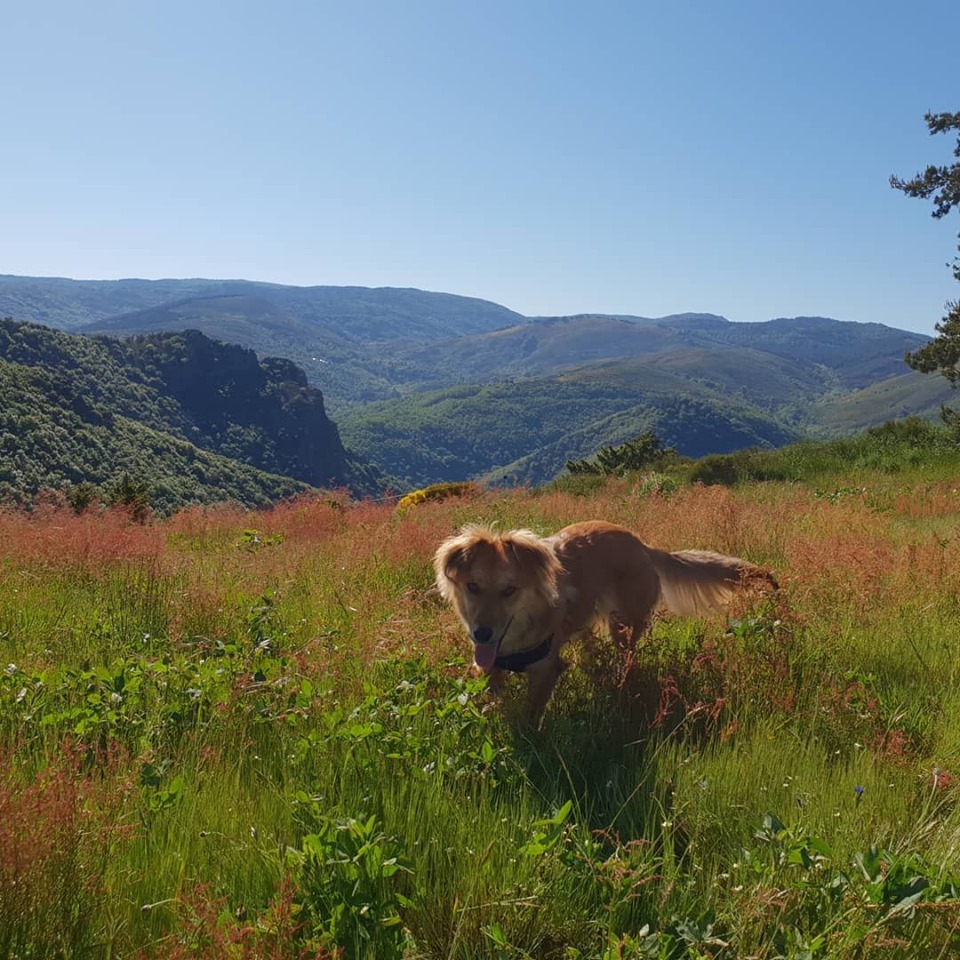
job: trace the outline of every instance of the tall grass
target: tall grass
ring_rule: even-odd
[[[861,475],[858,468],[829,482],[660,487],[636,479],[610,480],[586,497],[559,489],[489,493],[395,510],[389,506],[300,499],[257,514],[227,508],[184,511],[163,522],[133,525],[122,514],[0,513],[0,957],[557,957],[950,957],[959,947],[960,688],[955,650],[960,620],[960,512],[953,482],[939,472]],[[623,522],[659,548],[708,547],[774,567],[782,587],[774,604],[738,609],[727,619],[658,621],[623,683],[609,642],[577,648],[539,732],[522,724],[522,680],[510,684],[500,704],[469,673],[461,629],[431,588],[430,557],[438,542],[465,521],[550,530],[588,516]]]

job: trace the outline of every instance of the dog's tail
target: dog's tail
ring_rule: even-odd
[[[660,581],[662,600],[670,612],[683,616],[698,616],[722,610],[739,594],[746,592],[767,592],[778,589],[777,582],[771,573],[745,560],[708,551],[692,550],[669,552],[648,548],[650,557]]]

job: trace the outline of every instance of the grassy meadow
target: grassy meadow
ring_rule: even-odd
[[[839,464],[827,479],[706,486],[631,478],[592,482],[589,489],[489,492],[397,510],[395,505],[300,498],[257,513],[226,507],[188,510],[139,525],[118,510],[77,515],[56,506],[0,514],[0,958],[527,958],[767,958],[952,957],[960,952],[960,475],[956,458],[895,472]],[[464,522],[481,520],[547,532],[588,517],[622,522],[658,548],[706,547],[774,568],[782,587],[774,602],[703,621],[660,619],[622,684],[610,643],[576,649],[539,732],[521,725],[522,679],[497,704],[469,670],[469,645],[432,588],[430,558],[439,541]]]

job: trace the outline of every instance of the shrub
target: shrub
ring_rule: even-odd
[[[405,509],[427,502],[437,502],[456,497],[465,498],[479,495],[482,491],[482,487],[477,483],[469,481],[449,482],[434,484],[425,488],[415,490],[402,497],[398,504],[398,509]]]
[[[66,492],[66,498],[72,510],[78,515],[83,513],[97,501],[99,494],[97,487],[92,483],[84,481],[70,486]]]
[[[109,503],[113,506],[123,506],[129,508],[132,520],[141,523],[146,522],[150,509],[150,494],[148,485],[144,480],[132,478],[128,473],[123,473],[121,477],[111,486],[108,492]]]
[[[662,440],[649,430],[636,438],[618,446],[609,446],[601,448],[596,454],[594,460],[567,460],[566,468],[572,474],[592,474],[621,476],[628,471],[642,470],[675,455],[676,451],[672,448],[663,447]]]

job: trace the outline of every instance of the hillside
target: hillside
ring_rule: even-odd
[[[910,371],[875,383],[865,388],[827,399],[813,406],[809,412],[810,433],[827,436],[855,433],[882,422],[913,416],[937,419],[942,404],[954,405],[960,396],[943,377]]]
[[[650,428],[686,456],[725,452],[751,445],[778,446],[800,435],[757,407],[652,364],[642,375],[629,375],[614,364],[615,371],[590,366],[571,374],[506,383],[447,388],[344,412],[339,423],[346,444],[361,456],[374,457],[382,470],[413,485],[449,480],[486,477],[535,484],[550,479],[563,469],[567,458],[588,456],[602,445],[620,443]]]
[[[516,324],[524,318],[500,305],[474,298],[409,289],[346,287],[297,287],[246,281],[74,281],[0,277],[0,313],[73,331],[127,336],[141,333],[198,329],[212,338],[250,348],[261,356],[284,356],[303,368],[312,384],[322,389],[332,410],[344,405],[397,396],[399,384],[424,381],[423,367],[397,362],[396,351],[403,345],[476,334]]]
[[[296,287],[239,280],[79,281],[0,277],[0,306],[86,333],[130,336],[193,329],[264,356],[286,356],[305,372],[306,383],[322,390],[325,403],[357,453],[407,484],[472,477],[515,478],[534,483],[550,478],[566,461],[653,428],[684,453],[722,453],[742,444],[776,445],[801,435],[833,435],[874,425],[892,416],[935,416],[944,389],[929,380],[904,374],[903,354],[927,342],[927,337],[877,324],[845,322],[821,317],[780,318],[761,323],[737,323],[709,313],[682,313],[659,318],[597,314],[528,318],[488,301],[409,289],[341,287]]]
[[[903,368],[897,349],[924,338],[876,325],[842,324],[836,321],[798,321],[798,329],[811,328],[819,353],[789,323],[739,324],[700,315],[637,322],[615,318],[584,317],[543,320],[486,335],[422,348],[419,355],[441,371],[470,364],[462,379],[480,378],[482,369],[517,375],[513,383],[486,383],[413,393],[402,398],[343,411],[338,420],[346,442],[364,456],[375,458],[385,471],[416,484],[469,477],[538,484],[555,476],[569,459],[587,456],[601,446],[617,444],[651,429],[686,456],[722,453],[748,446],[775,447],[809,433],[832,435],[876,424],[892,416],[935,413],[938,408],[922,397],[943,395],[944,389],[912,375],[899,385],[896,405],[876,402],[884,379],[858,400],[860,382]],[[608,342],[632,356],[627,359],[598,359]],[[572,365],[581,344],[592,345],[592,363]],[[562,368],[549,376],[529,376],[530,370]]]
[[[705,376],[710,377],[712,362],[732,351],[749,349],[776,359],[779,366],[793,364],[801,380],[818,371],[824,385],[854,389],[903,372],[903,353],[925,344],[929,337],[876,324],[852,323],[823,318],[795,318],[756,323],[737,323],[709,314],[679,314],[656,319],[594,315],[541,318],[505,329],[401,350],[396,356],[406,363],[424,368],[424,378],[432,382],[487,381],[512,377],[546,375],[591,362],[637,358],[699,350]],[[740,386],[750,384],[750,376],[743,375]]]
[[[398,395],[386,370],[370,355],[364,363],[363,352],[348,339],[327,326],[260,294],[237,294],[197,297],[165,304],[80,327],[80,332],[91,334],[106,333],[112,336],[127,336],[153,332],[178,332],[187,329],[199,330],[211,338],[245,347],[261,356],[276,355],[289,358],[305,371],[312,385],[323,388],[325,398],[332,395],[335,399],[333,405],[361,402]]]
[[[168,301],[209,294],[230,289],[230,281],[197,279],[193,280],[79,280],[51,277],[26,277],[0,274],[0,316],[10,316],[66,330],[70,330],[120,314],[156,306]]]
[[[841,391],[856,390],[903,371],[903,353],[926,343],[927,337],[874,324],[859,324],[819,318],[802,318],[745,324],[710,315],[685,314],[656,319],[589,315],[528,320],[495,330],[446,338],[358,343],[264,297],[236,296],[197,298],[105,322],[89,329],[120,331],[200,329],[212,337],[248,346],[263,355],[269,350],[294,359],[323,391],[335,413],[377,400],[396,400],[423,391],[467,383],[486,384],[528,378],[547,377],[587,365],[655,358],[694,380],[724,384],[722,389],[751,397],[766,409],[778,405],[783,382],[793,381],[794,400],[803,406]],[[767,387],[776,391],[773,397],[762,396]]]
[[[821,365],[836,373],[845,387],[861,387],[904,371],[903,354],[928,342],[929,337],[875,323],[857,323],[820,317],[780,318],[761,323],[732,323],[721,318],[704,318],[700,316],[666,318],[664,322],[703,345],[748,347],[805,365]]]
[[[927,342],[927,337],[877,324],[844,322],[825,318],[783,318],[761,323],[736,323],[712,314],[685,313],[656,318],[586,314],[576,316],[527,318],[503,306],[481,299],[410,289],[318,286],[300,287],[241,280],[79,281],[65,279],[0,276],[0,313],[69,330],[118,335],[197,328],[210,337],[253,349],[261,356],[286,356],[304,369],[311,384],[323,390],[329,409],[399,397],[408,392],[470,382],[486,383],[521,377],[547,376],[594,361],[620,360],[699,347],[713,355],[727,349],[750,348],[808,368],[818,366],[834,372],[840,388],[855,389],[903,372],[902,354]]]
[[[572,317],[540,318],[497,331],[417,346],[400,351],[399,357],[412,367],[422,370],[421,376],[424,383],[437,383],[462,381],[487,382],[492,380],[547,375],[590,362],[641,356],[664,352],[685,345],[676,332],[664,324],[653,321],[638,322],[634,319],[587,315]]]
[[[126,472],[151,484],[156,504],[166,509],[187,502],[233,498],[249,504],[265,504],[307,486],[364,485],[367,475],[348,458],[335,427],[325,414],[322,395],[307,384],[304,373],[287,360],[259,360],[252,351],[211,341],[200,333],[159,334],[123,340],[74,336],[36,325],[0,320],[0,496],[26,501],[40,489],[88,481],[102,486]]]
[[[436,339],[491,330],[518,322],[524,318],[505,307],[481,299],[409,288],[330,286],[303,287],[246,280],[176,279],[154,280],[80,280],[0,275],[0,313],[69,330],[93,325],[107,332],[135,333],[153,331],[155,321],[163,322],[165,315],[152,316],[152,308],[196,299],[201,301],[224,297],[247,297],[255,304],[264,301],[296,318],[322,326],[331,334],[356,342]],[[198,312],[205,310],[202,302],[195,305]]]

